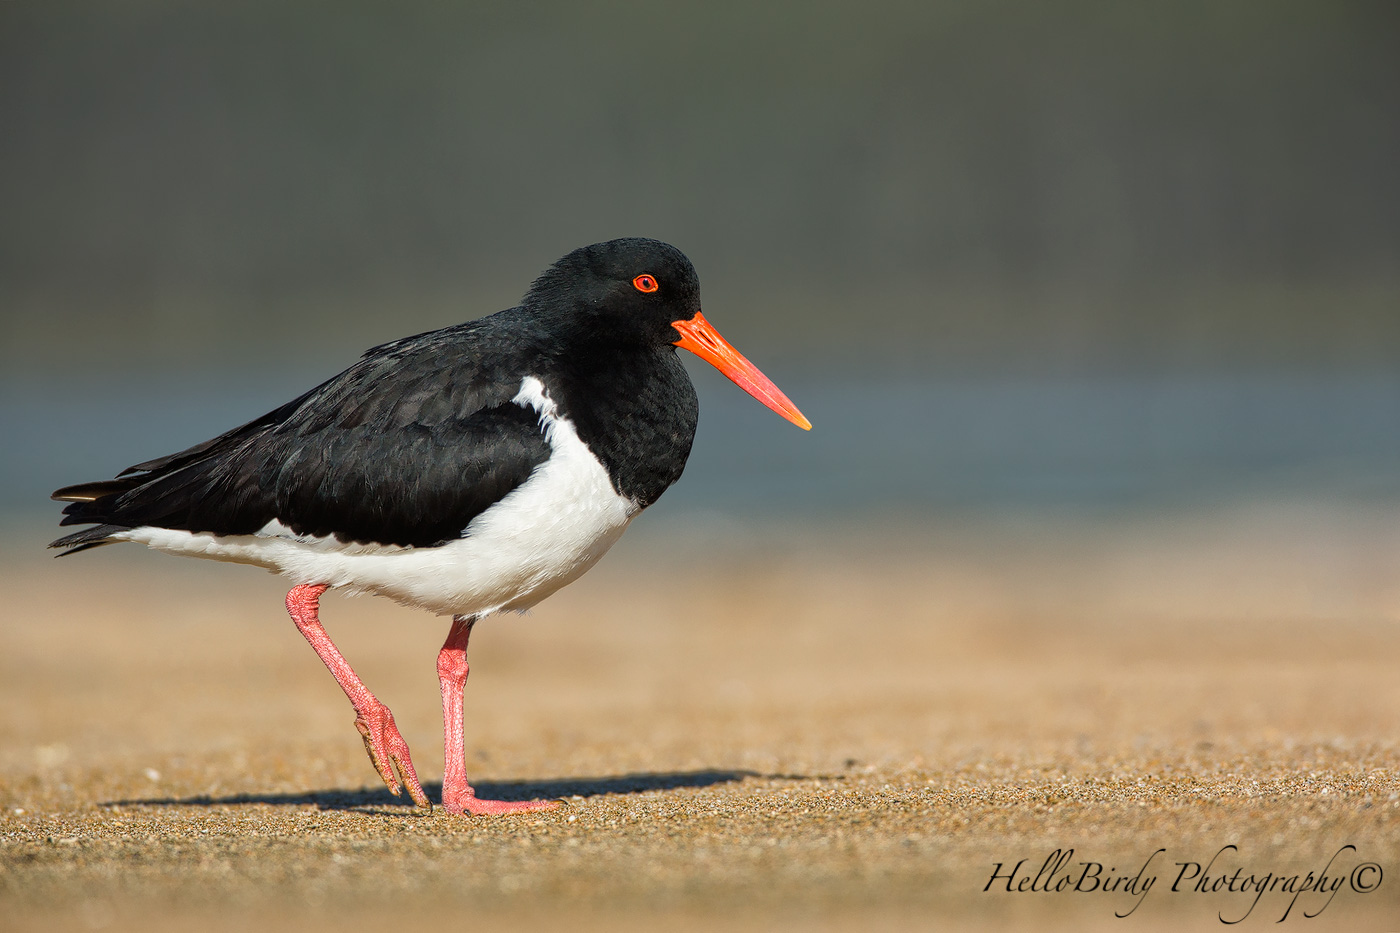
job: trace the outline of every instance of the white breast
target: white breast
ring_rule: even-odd
[[[143,526],[113,535],[115,539],[135,541],[169,553],[263,566],[300,584],[326,584],[351,593],[373,593],[441,614],[470,615],[529,608],[584,573],[615,543],[641,507],[614,491],[605,468],[578,436],[573,424],[562,416],[537,377],[525,377],[513,402],[536,410],[552,455],[520,486],[477,517],[465,528],[463,537],[438,547],[422,548],[344,543],[329,537],[298,536],[276,519],[253,535],[223,536]]]

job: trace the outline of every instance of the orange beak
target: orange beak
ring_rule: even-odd
[[[673,322],[672,326],[683,336],[673,344],[690,351],[717,368],[723,374],[745,391],[776,413],[805,430],[811,430],[811,423],[775,385],[723,338],[698,311],[692,319]]]

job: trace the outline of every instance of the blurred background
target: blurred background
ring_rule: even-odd
[[[622,235],[658,236],[684,249],[701,272],[708,318],[789,393],[817,425],[810,435],[792,429],[700,364],[701,430],[687,476],[656,509],[664,515],[856,517],[1030,509],[1114,510],[1281,497],[1396,502],[1400,487],[1400,11],[1387,2],[906,2],[664,5],[622,2],[181,5],[153,1],[114,5],[0,4],[0,511],[9,521],[52,520],[51,488],[103,476],[246,421],[343,368],[365,347],[512,306],[538,271],[574,246]]]

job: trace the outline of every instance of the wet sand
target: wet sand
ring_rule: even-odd
[[[1003,517],[888,528],[755,530],[721,522],[640,524],[596,570],[525,617],[499,617],[477,626],[466,693],[468,771],[483,796],[562,798],[550,813],[473,819],[416,810],[389,795],[369,768],[344,697],[284,615],[280,581],[254,570],[178,560],[125,547],[54,561],[10,534],[0,552],[0,928],[8,930],[430,927],[628,929],[1220,928],[1222,919],[1323,929],[1400,929],[1400,510],[1359,505],[1277,504],[1099,520]],[[363,679],[393,709],[432,797],[442,774],[435,659],[446,622],[378,600],[326,597],[323,620]],[[1337,893],[1255,892],[1239,890],[1246,877],[1307,875],[1330,862]],[[1049,881],[1042,865],[1073,848]]]

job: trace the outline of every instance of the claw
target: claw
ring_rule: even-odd
[[[373,766],[391,793],[397,797],[405,787],[416,806],[431,809],[431,805],[416,775],[407,744],[396,727],[392,713],[380,703],[377,708],[360,712],[355,721],[356,729],[360,732],[368,756]]]
[[[400,779],[407,788],[410,796],[418,807],[431,811],[432,805],[421,786],[413,770],[412,763],[407,757],[407,750],[405,746],[403,761],[396,755],[391,756]]]

